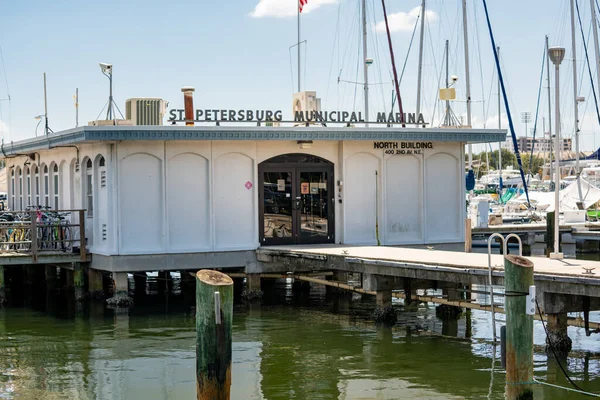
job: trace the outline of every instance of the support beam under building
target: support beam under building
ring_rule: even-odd
[[[108,305],[116,307],[129,307],[133,305],[133,300],[128,295],[128,274],[125,272],[112,272],[113,288],[113,297],[106,300]]]
[[[6,303],[6,296],[5,277],[5,268],[4,266],[0,266],[0,305]]]

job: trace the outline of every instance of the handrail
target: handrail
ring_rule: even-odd
[[[38,212],[60,213],[67,212],[72,212],[72,213],[81,211],[81,209],[67,209],[63,210],[47,209],[29,209],[27,210],[4,210],[0,211],[0,214],[23,214],[27,213],[31,211]],[[86,211],[85,209],[82,211]]]
[[[519,256],[522,256],[522,243],[521,239],[517,234],[511,233],[504,237],[502,234],[495,232],[488,237],[488,269],[490,304],[491,310],[491,316],[493,335],[493,344],[497,341],[494,311],[494,294],[493,290],[492,269],[493,269],[491,261],[491,244],[493,238],[499,238],[502,242],[503,254],[507,254],[508,250],[508,241],[512,238],[516,238],[519,246]]]
[[[23,215],[22,220],[6,221],[0,221],[0,253],[14,252],[22,254],[31,254],[33,263],[37,263],[40,252],[49,251],[60,251],[64,252],[71,251],[75,243],[79,241],[79,252],[81,261],[87,261],[87,241],[85,233],[85,209],[73,210],[30,209],[26,210],[0,211],[0,215]],[[42,214],[57,214],[60,213],[70,213],[62,219],[50,219],[46,221],[40,221],[38,217]],[[79,220],[77,224],[74,220],[76,214]],[[80,238],[75,238],[77,230]]]
[[[496,335],[496,331],[494,311],[493,284],[492,275],[491,252],[491,245],[492,239],[496,237],[501,239],[503,247],[505,248],[505,240],[504,236],[498,233],[493,233],[488,239],[488,272],[490,297],[491,311],[491,316],[493,335],[493,343],[496,343],[497,340]]]

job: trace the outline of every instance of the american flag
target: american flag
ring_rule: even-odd
[[[308,0],[299,0],[299,12],[301,13],[303,9],[303,7],[306,3],[307,5]]]

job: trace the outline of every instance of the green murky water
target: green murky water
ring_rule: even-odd
[[[237,303],[235,307],[233,344],[232,399],[504,399],[504,375],[498,358],[494,364],[489,315],[483,312],[464,313],[457,322],[444,322],[436,318],[434,307],[422,304],[416,309],[407,310],[398,302],[399,322],[392,328],[377,327],[367,320],[374,305],[372,298],[327,296],[323,287],[313,286],[310,293],[292,297],[290,283],[278,281],[272,296],[264,300],[262,305]],[[0,399],[195,399],[195,335],[193,301],[189,296],[174,295],[169,298],[148,296],[128,312],[116,312],[96,303],[82,309],[65,300],[47,303],[43,299],[25,306],[12,306],[0,310]],[[574,342],[573,349],[566,362],[570,374],[582,387],[600,393],[600,335],[586,336],[582,329],[568,328]],[[557,365],[544,351],[544,338],[541,324],[535,323],[535,374],[538,379],[568,386]],[[535,399],[579,399],[581,395],[539,385],[535,385]]]

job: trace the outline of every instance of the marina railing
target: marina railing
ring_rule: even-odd
[[[86,247],[87,241],[85,233],[85,210],[24,210],[20,211],[0,211],[0,255],[19,254],[31,255],[34,263],[38,261],[38,256],[43,253],[50,254],[79,254],[81,261],[87,261],[87,251]]]

